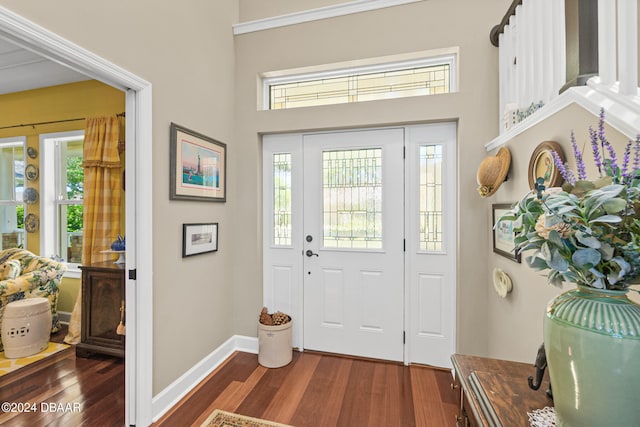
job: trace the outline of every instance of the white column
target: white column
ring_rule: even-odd
[[[638,57],[638,40],[637,16],[638,11],[637,0],[618,0],[618,48],[619,52],[618,63],[618,76],[620,83],[619,90],[620,94],[627,95],[637,95],[638,77],[638,67],[637,63]]]
[[[608,86],[612,84],[617,80],[616,71],[617,67],[616,50],[616,0],[598,0],[598,52],[599,60],[598,67],[601,83]]]

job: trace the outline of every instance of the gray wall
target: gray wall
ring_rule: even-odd
[[[506,0],[473,1],[428,0],[411,4],[236,36],[237,116],[236,139],[247,167],[232,171],[231,180],[239,186],[240,200],[235,212],[238,250],[242,247],[242,256],[233,257],[235,332],[246,335],[255,335],[255,314],[262,304],[261,269],[261,162],[260,134],[267,133],[322,129],[346,128],[453,120],[458,122],[458,260],[458,349],[462,352],[486,354],[488,350],[487,310],[484,303],[487,299],[487,249],[490,244],[487,228],[490,221],[485,201],[476,194],[476,168],[486,153],[483,145],[497,135],[497,106],[498,98],[497,51],[488,40],[490,30],[501,18],[511,1]],[[332,106],[303,108],[281,111],[257,111],[256,82],[258,75],[264,72],[448,47],[459,47],[459,92],[454,94],[367,102]],[[242,0],[241,10],[257,3]],[[283,7],[287,2],[294,9],[295,0],[277,2]]]

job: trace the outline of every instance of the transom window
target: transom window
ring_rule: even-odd
[[[263,80],[264,87],[265,109],[281,109],[346,103],[448,93],[455,91],[455,54],[424,59],[389,63],[319,72],[295,73],[277,77],[268,77]]]

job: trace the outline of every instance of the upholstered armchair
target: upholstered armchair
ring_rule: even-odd
[[[52,325],[51,332],[59,332],[60,326],[57,309],[60,282],[66,269],[66,265],[48,258],[38,256],[24,249],[16,248],[12,248],[0,251],[0,323],[1,323],[5,307],[8,303],[25,298],[40,297],[47,298],[50,302],[52,314]],[[0,351],[3,349],[0,336]]]

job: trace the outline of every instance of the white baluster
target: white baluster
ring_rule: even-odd
[[[613,84],[616,80],[616,0],[598,0],[598,56],[599,61],[598,66],[600,79],[601,83],[608,86]]]
[[[637,0],[618,0],[618,49],[619,53],[618,62],[618,73],[620,84],[619,89],[619,93],[625,95],[637,95],[638,71],[637,61],[638,59],[638,44],[637,39],[638,35],[637,20],[638,14]]]
[[[565,12],[564,1],[554,0],[550,6],[551,10],[550,16],[552,20],[553,34],[552,36],[553,46],[552,50],[553,54],[553,82],[552,99],[558,95],[559,91],[566,82],[566,47]]]
[[[505,122],[505,110],[508,98],[507,97],[507,75],[508,71],[507,64],[508,60],[506,54],[506,40],[508,27],[505,27],[502,33],[498,36],[499,44],[498,53],[499,75],[499,115],[498,113],[499,121],[498,127],[501,134],[503,132],[508,128]]]
[[[522,53],[524,49],[523,42],[522,11],[522,7],[521,5],[516,8],[512,26],[512,31],[514,35],[514,53],[515,61],[514,69],[515,75],[515,97],[514,101],[517,102],[519,107],[522,108],[523,106],[521,103],[525,94],[525,85]]]
[[[522,96],[519,101],[521,108],[526,111],[533,99],[533,86],[532,81],[534,77],[532,74],[533,68],[533,38],[534,26],[532,8],[532,3],[528,0],[523,0],[521,12],[521,29],[519,33],[522,39],[521,49],[518,55],[522,72],[522,78],[521,83],[523,87]]]
[[[537,0],[532,3],[532,22],[533,26],[532,37],[533,44],[532,61],[532,82],[533,86],[532,91],[532,101],[536,103],[540,101],[544,92],[543,63],[544,61],[542,47],[543,49],[543,40],[542,31],[544,31],[544,22],[542,18],[543,12],[542,8],[543,4],[538,0]]]
[[[552,3],[555,0],[540,0],[539,2],[541,9],[541,28],[540,32],[541,38],[541,52],[540,65],[542,85],[542,91],[540,95],[541,100],[546,104],[558,94],[554,88],[554,61],[553,48],[554,42],[553,38],[554,34],[554,21]]]

